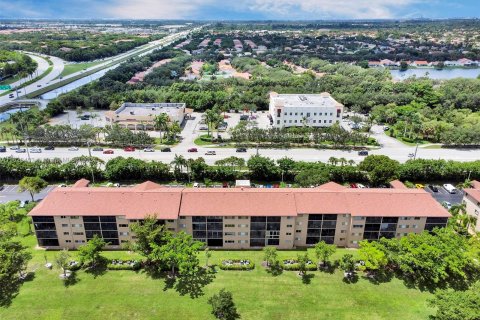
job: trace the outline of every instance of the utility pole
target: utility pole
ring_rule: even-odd
[[[417,142],[415,150],[414,157],[413,159],[416,160],[417,153],[419,145],[419,143]]]
[[[95,183],[94,176],[94,172],[92,164],[92,158],[90,144],[91,146],[91,141],[89,141],[91,140],[87,141],[88,150],[90,163],[90,167],[92,176],[92,183]]]

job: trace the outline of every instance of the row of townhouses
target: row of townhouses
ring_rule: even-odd
[[[155,215],[161,224],[173,232],[184,231],[213,248],[238,249],[260,248],[266,246],[275,246],[281,249],[291,249],[311,246],[322,240],[328,243],[343,247],[357,247],[359,242],[365,239],[376,240],[382,237],[394,238],[446,226],[450,214],[424,190],[408,189],[399,181],[391,182],[392,188],[380,189],[351,189],[332,182],[313,188],[282,188],[278,189],[232,188],[226,189],[204,188],[168,188],[152,182],[145,182],[133,187],[123,188],[89,187],[89,180],[81,180],[71,187],[53,189],[29,214],[32,218],[39,246],[51,249],[69,248],[74,250],[98,234],[108,242],[108,249],[120,249],[124,243],[136,240],[131,228],[132,223],[141,221],[148,215]]]

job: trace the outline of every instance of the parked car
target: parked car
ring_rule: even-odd
[[[247,148],[242,148],[244,147],[240,148],[237,148],[236,151],[238,153],[242,153],[247,152]]]
[[[14,152],[19,153],[25,153],[26,151],[26,149],[24,148],[19,148]]]
[[[361,156],[368,156],[368,154],[369,154],[367,150],[362,150],[358,152],[358,155]]]
[[[216,155],[216,151],[208,151],[204,154],[207,155]]]
[[[67,151],[77,151],[80,149],[77,147],[71,147],[67,149],[69,150]]]
[[[18,150],[19,148],[19,146],[12,146],[8,149],[13,150]]]
[[[14,98],[14,94],[9,94],[9,98]]]
[[[146,148],[145,147],[143,151],[146,152],[154,152],[155,150],[153,148],[149,147]]]
[[[102,147],[95,147],[91,149],[93,150],[91,151],[100,152],[104,150]]]
[[[443,206],[448,210],[450,210],[452,208],[452,204],[451,203],[447,201],[443,201],[442,203],[442,207]]]
[[[357,187],[362,189],[365,188],[366,188],[366,186],[362,184],[358,183],[357,186]]]
[[[53,146],[48,146],[43,149],[45,150],[55,150],[55,147]]]
[[[3,152],[1,153],[6,152],[6,147],[4,146],[0,146],[0,152]]]
[[[40,153],[42,152],[41,148],[35,147],[31,147],[29,151],[32,153]]]
[[[171,152],[171,148],[167,147],[162,149],[161,148],[161,152]]]
[[[114,151],[112,150],[107,150],[103,151],[103,154],[114,154]]]
[[[453,185],[449,184],[444,184],[443,186],[445,190],[451,194],[456,194],[457,192],[457,190]]]
[[[428,187],[431,191],[436,192],[438,192],[438,188],[434,185],[430,185],[432,184],[428,185]]]
[[[388,126],[384,126],[383,130],[386,131],[388,131],[390,128]]]
[[[206,126],[202,126],[198,129],[201,131],[208,131],[208,128]]]
[[[124,150],[126,152],[134,152],[135,150],[135,148],[134,147],[128,146],[129,147],[125,147]]]
[[[186,151],[190,152],[198,152],[197,148],[191,148]]]
[[[414,185],[416,186],[415,187],[418,189],[424,189],[425,187],[425,185],[418,183]]]
[[[240,118],[241,121],[248,121],[249,117],[248,115],[241,115]]]
[[[351,183],[350,186],[352,188],[357,188],[357,185],[355,183]]]

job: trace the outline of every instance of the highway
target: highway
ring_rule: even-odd
[[[71,74],[60,79],[59,76],[63,71],[65,62],[60,58],[49,56],[49,57],[53,63],[53,69],[47,76],[24,88],[20,89],[19,95],[23,96],[31,93],[44,87],[79,76],[80,75],[89,71],[96,70],[100,71],[100,70],[113,63],[114,66],[115,61],[119,61],[118,65],[123,61],[122,59],[129,57],[142,56],[162,47],[166,46],[179,39],[185,37],[192,32],[199,30],[200,27],[169,35],[161,39],[150,42],[149,43],[113,57],[107,58],[102,63],[80,71]],[[1,96],[0,99],[0,106],[17,99],[17,96],[15,92],[14,98],[9,98],[9,95]]]

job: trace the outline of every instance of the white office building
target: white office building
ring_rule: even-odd
[[[344,106],[332,98],[330,94],[325,92],[320,94],[279,94],[275,92],[271,92],[269,110],[272,125],[277,128],[301,126],[320,127],[328,127],[340,122],[342,118]]]

